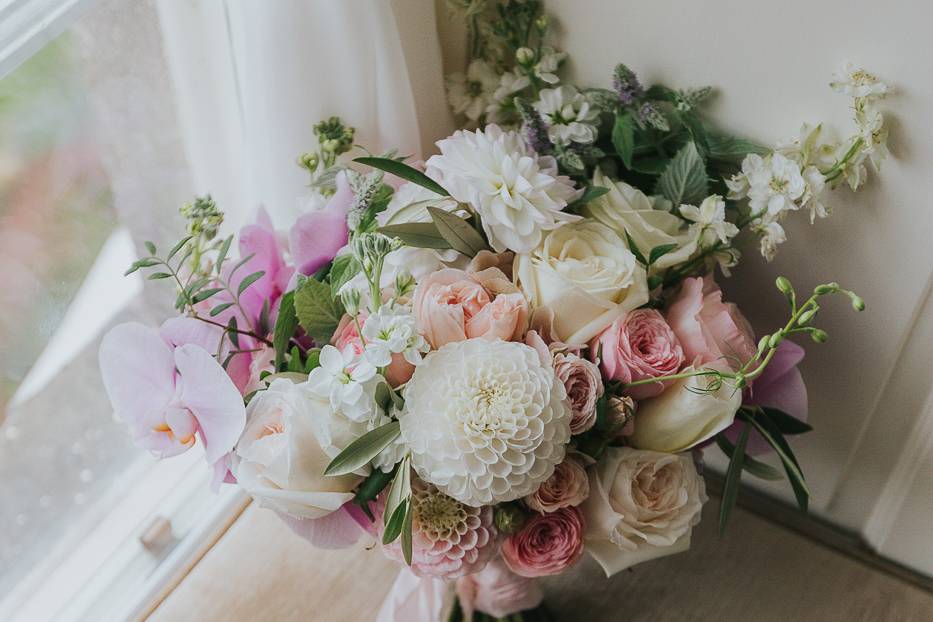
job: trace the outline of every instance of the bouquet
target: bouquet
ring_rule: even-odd
[[[773,149],[719,131],[702,114],[710,88],[644,87],[632,69],[618,64],[609,90],[561,83],[562,53],[547,45],[548,21],[537,1],[459,2],[471,29],[472,58],[465,74],[449,76],[449,99],[465,128],[442,140],[426,162],[410,162],[393,152],[373,156],[354,145],[354,130],[335,117],[314,126],[319,145],[298,159],[310,174],[311,207],[283,234],[263,212],[234,239],[217,237],[223,214],[209,196],[184,206],[188,234],[164,254],[147,242],[147,254],[129,268],[172,283],[178,315],[156,328],[130,322],[113,328],[101,342],[100,365],[111,402],[139,445],[161,458],[182,453],[200,441],[217,485],[233,482],[319,547],[343,547],[367,537],[404,569],[382,611],[383,619],[519,619],[542,602],[535,578],[567,572],[587,551],[609,575],[641,562],[686,550],[708,494],[698,468],[704,448],[714,444],[730,458],[720,503],[720,528],[725,527],[742,475],[787,480],[804,510],[810,493],[787,436],[808,432],[805,389],[796,366],[804,355],[794,336],[824,343],[828,333],[815,325],[824,296],[843,295],[861,312],[863,299],[833,281],[799,294],[787,278],[777,277],[774,295],[789,307],[785,325],[756,334],[737,307],[725,301],[716,281],[740,261],[735,239],[744,231],[758,238],[761,253],[770,260],[786,237],[782,223],[795,212],[808,211],[811,221],[828,216],[824,196],[845,181],[855,191],[885,155],[886,131],[877,104],[890,89],[867,71],[847,67],[831,86],[852,99],[856,134],[836,142],[821,125],[805,125],[799,137]],[[782,472],[756,457],[775,451]]]

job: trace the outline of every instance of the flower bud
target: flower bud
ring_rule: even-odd
[[[307,152],[300,155],[297,160],[298,165],[312,172],[317,169],[319,162],[319,156],[315,153]]]
[[[347,314],[353,317],[358,316],[361,298],[360,292],[355,288],[345,288],[340,291],[340,297]]]
[[[838,291],[840,287],[838,283],[833,282],[831,283],[819,285],[814,289],[814,293],[818,295],[824,295]]]
[[[824,331],[820,329],[812,329],[810,332],[811,339],[817,343],[825,343],[828,339],[828,334]]]
[[[778,331],[770,336],[768,346],[772,349],[777,348],[784,339],[784,335],[782,331]]]
[[[331,138],[332,139],[327,139],[322,142],[321,145],[322,150],[326,152],[334,153],[338,151],[341,145],[339,140]]]
[[[519,65],[526,66],[532,64],[535,58],[535,54],[533,50],[527,47],[522,47],[517,50],[515,55],[516,61]]]
[[[631,434],[633,419],[636,407],[634,400],[628,396],[613,396],[608,399],[606,415],[607,419],[606,425],[607,435],[612,439],[617,439]]]
[[[800,326],[804,326],[810,323],[810,322],[817,313],[819,311],[819,307],[814,307],[804,312],[798,317],[797,324]]]
[[[494,521],[499,532],[507,536],[520,530],[526,521],[527,517],[526,513],[517,504],[511,503],[496,506],[494,513]]]
[[[851,302],[853,309],[860,312],[865,309],[865,304],[864,300],[860,297],[853,293],[850,294]]]
[[[536,27],[540,33],[545,33],[549,26],[549,16],[545,14],[537,18],[535,23]]]
[[[790,296],[794,294],[794,290],[790,282],[786,277],[782,276],[778,276],[775,282],[776,288],[787,296]]]

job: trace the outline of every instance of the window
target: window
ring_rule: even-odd
[[[116,322],[134,319],[150,324],[167,315],[165,292],[137,275],[121,276],[144,239],[164,243],[178,230],[177,209],[193,189],[156,10],[149,1],[0,0],[0,177],[0,402],[0,559],[0,619],[120,619],[140,610],[140,597],[155,594],[177,566],[196,553],[223,516],[239,508],[243,498],[232,489],[216,497],[208,492],[209,472],[202,458],[193,451],[176,460],[159,463],[133,446],[123,426],[114,418],[97,369],[97,348],[102,334]]]

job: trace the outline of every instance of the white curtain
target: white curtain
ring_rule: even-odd
[[[313,147],[313,123],[336,114],[357,129],[357,143],[375,152],[391,148],[420,158],[435,140],[452,131],[453,123],[444,101],[440,45],[437,38],[435,3],[422,0],[278,0],[274,2],[191,0],[160,0],[159,7],[169,64],[174,80],[189,162],[192,168],[196,193],[211,192],[228,213],[228,224],[234,228],[249,218],[258,205],[265,205],[280,228],[292,221],[306,191],[307,173],[294,164],[297,156]]]

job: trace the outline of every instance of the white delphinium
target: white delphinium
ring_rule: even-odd
[[[566,52],[560,52],[548,47],[542,49],[539,61],[534,65],[533,69],[534,75],[545,83],[553,85],[559,83],[559,78],[556,73],[560,66],[567,56]]]
[[[779,153],[773,153],[763,157],[756,154],[750,154],[742,161],[742,171],[727,182],[731,199],[740,199],[747,196],[754,214],[767,214],[774,216],[789,210],[797,210],[800,206],[797,202],[804,194],[806,187],[799,165],[794,161]]]
[[[887,143],[888,131],[884,124],[883,115],[878,111],[868,109],[856,115],[856,121],[858,125],[859,136],[862,141],[861,153],[869,158],[876,170],[880,170],[881,163],[888,155]]]
[[[480,338],[450,343],[429,354],[417,368],[405,389],[405,410],[399,416],[402,437],[411,451],[411,464],[420,477],[460,502],[475,507],[514,500],[532,493],[548,478],[564,457],[570,437],[571,410],[563,384],[557,377],[549,361],[543,360],[536,350],[522,343],[484,340]]]
[[[454,73],[447,77],[447,91],[449,103],[456,114],[462,114],[472,121],[478,121],[492,100],[493,94],[499,86],[500,77],[492,65],[481,59],[475,59],[469,64],[466,73]]]
[[[693,223],[691,227],[704,246],[709,247],[714,245],[716,241],[726,244],[739,233],[739,229],[732,223],[726,220],[725,203],[722,197],[718,195],[711,195],[702,201],[699,207],[685,204],[681,205],[679,210],[683,217]]]
[[[862,68],[857,67],[850,62],[845,64],[841,72],[834,75],[834,79],[830,82],[830,86],[836,91],[850,96],[857,99],[880,99],[891,92],[891,88],[875,76]]]
[[[423,354],[429,350],[428,344],[418,330],[416,319],[409,309],[396,305],[383,305],[377,312],[368,316],[362,328],[362,336],[365,343],[365,357],[375,367],[386,367],[391,363],[393,354],[401,354],[408,363],[415,365],[421,364]]]
[[[500,78],[499,84],[492,96],[492,100],[486,110],[487,120],[494,123],[500,123],[505,121],[508,115],[502,113],[511,108],[512,100],[515,95],[529,86],[532,83],[529,77],[516,68],[503,74]]]
[[[483,130],[459,131],[437,143],[441,153],[430,158],[427,163],[428,175],[438,181],[458,201],[470,204],[481,216],[483,227],[494,250],[501,252],[507,249],[524,254],[538,246],[542,238],[542,232],[552,230],[565,223],[575,221],[581,217],[561,211],[580,194],[569,177],[559,175],[556,160],[549,156],[540,156],[528,147],[519,132],[505,131],[492,123]]]
[[[308,389],[317,396],[327,398],[333,409],[340,412],[350,419],[356,421],[366,420],[372,416],[376,407],[374,397],[376,387],[382,380],[374,366],[350,346],[341,351],[330,345],[325,345],[320,354],[320,366],[310,372],[308,380]]]
[[[760,247],[760,251],[762,255],[767,261],[771,261],[775,257],[777,246],[786,241],[786,235],[782,225],[778,222],[773,220],[767,221],[762,220],[756,224],[752,224],[752,231],[759,235]]]
[[[590,144],[597,138],[596,123],[599,117],[599,111],[592,107],[586,97],[571,86],[562,86],[557,88],[542,90],[538,101],[534,106],[548,124],[548,136],[554,144],[566,145],[571,143]]]

